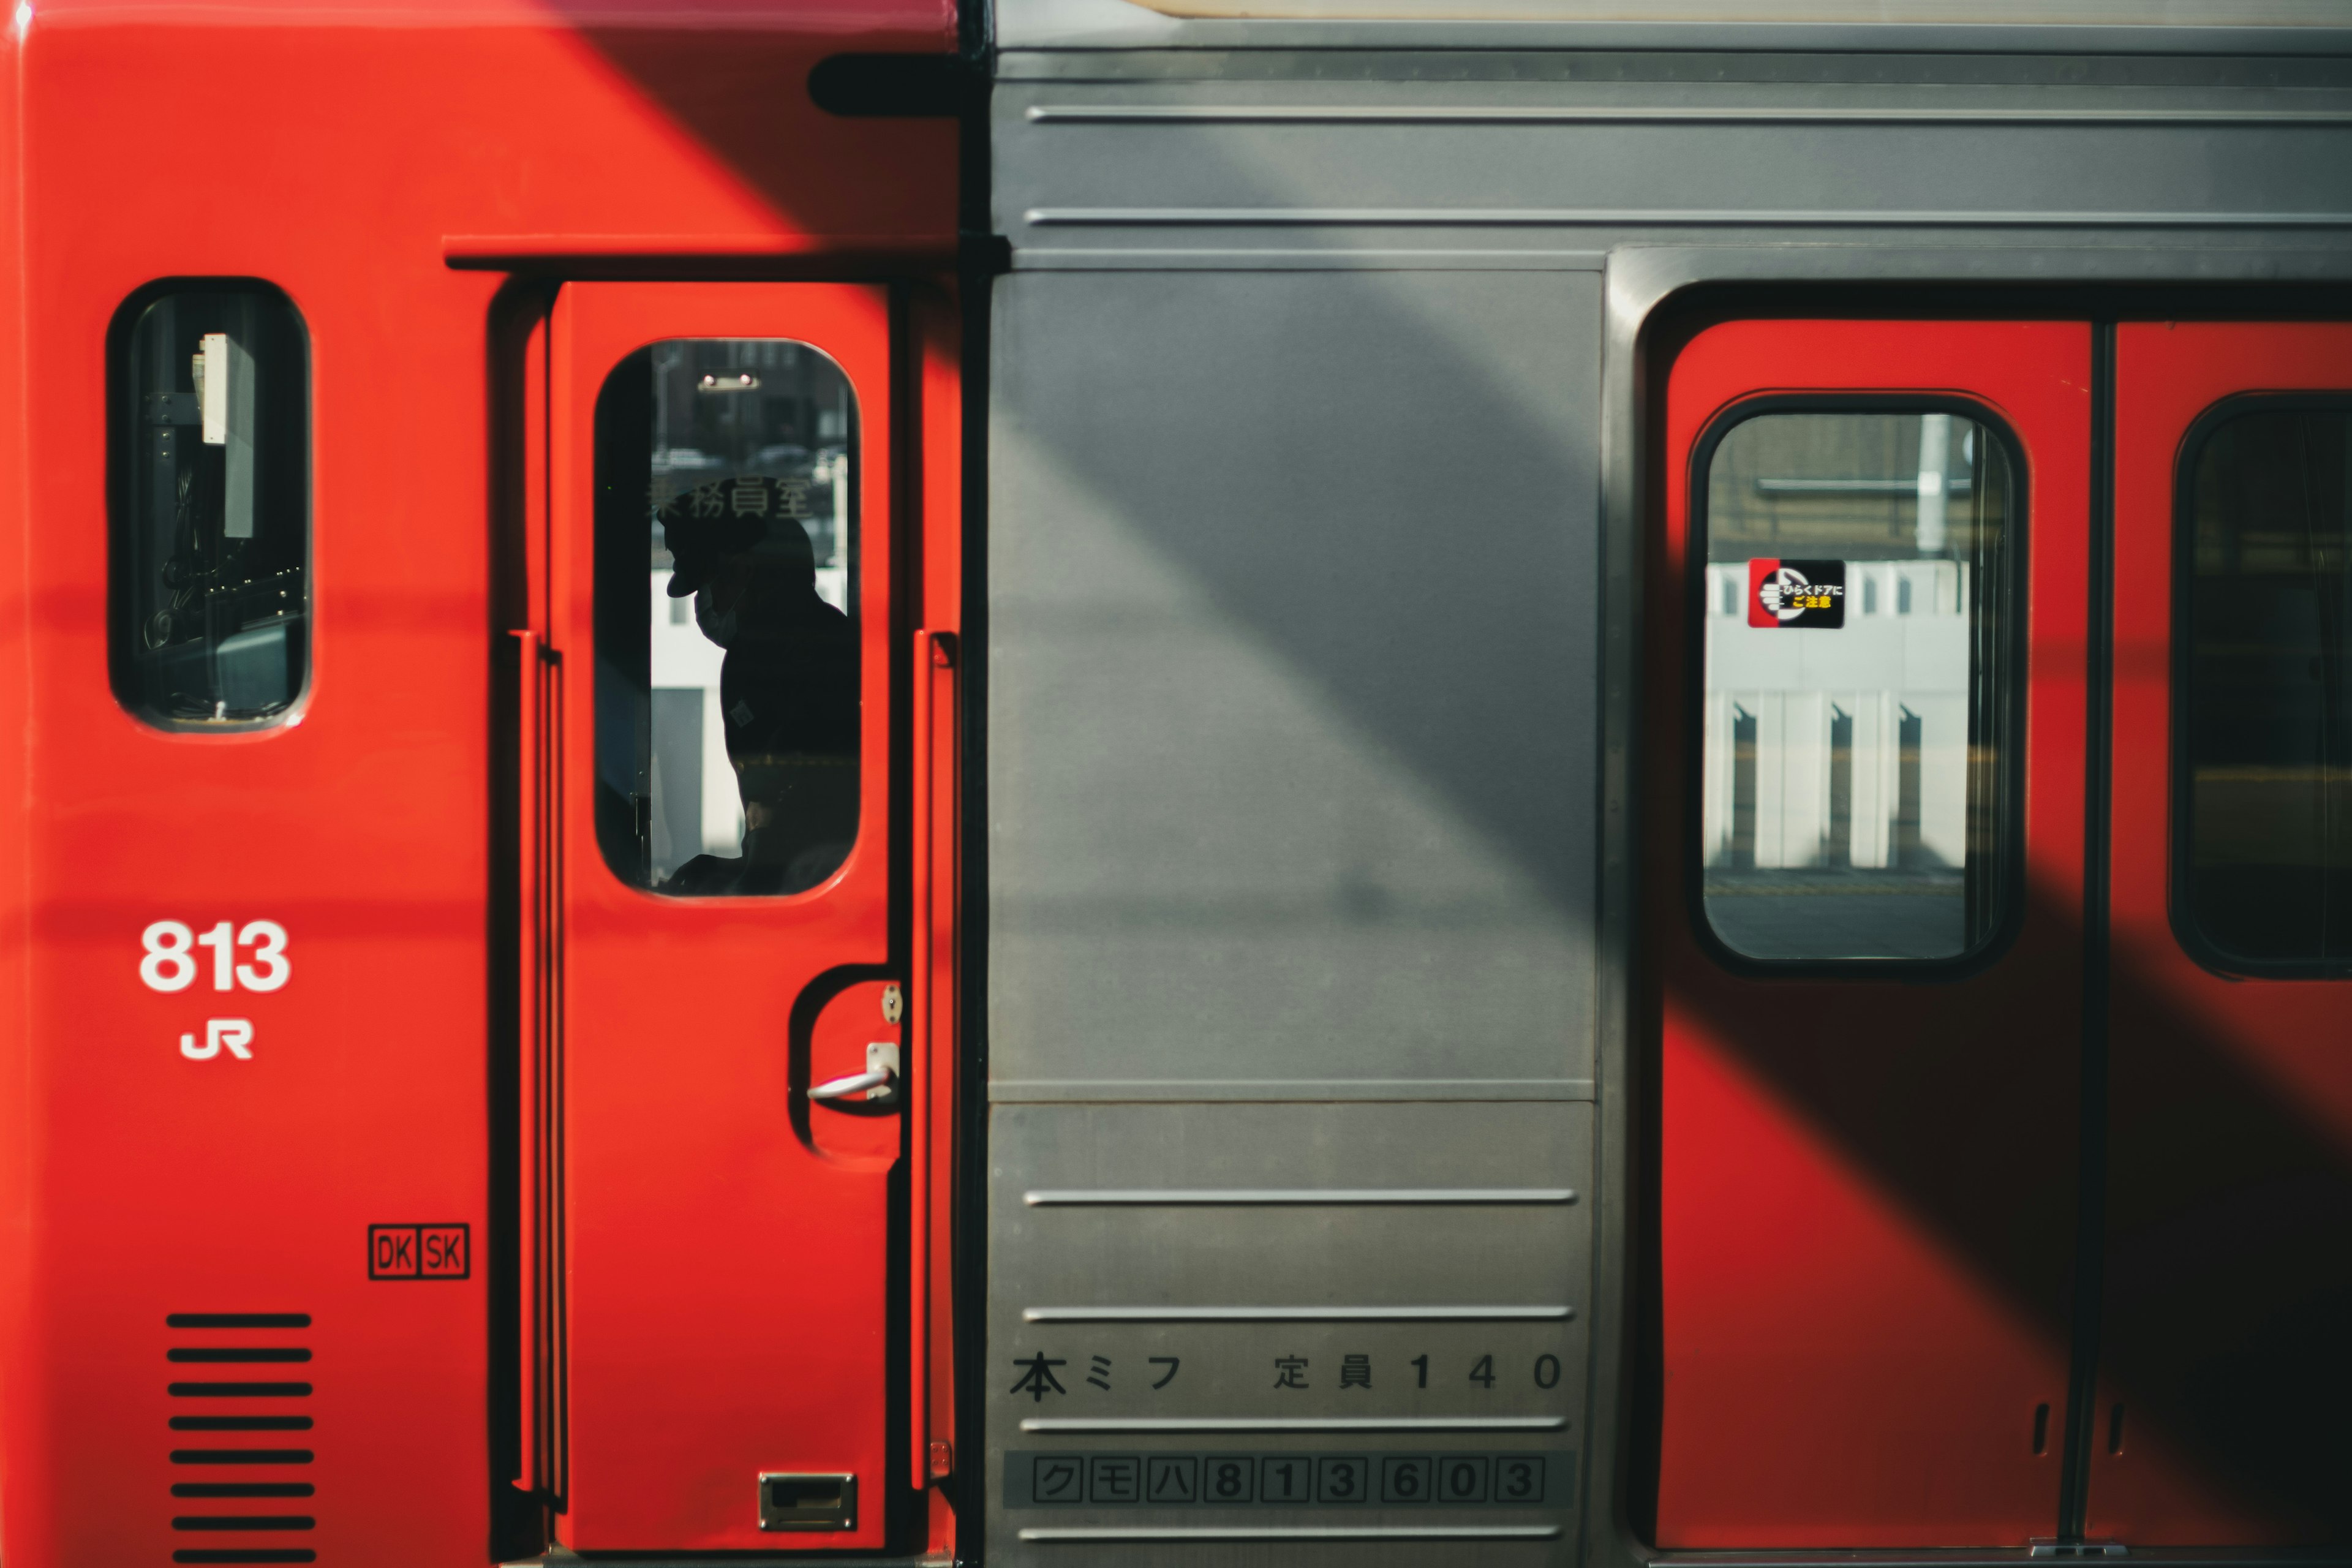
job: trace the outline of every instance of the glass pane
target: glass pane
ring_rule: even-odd
[[[150,721],[173,728],[237,729],[270,722],[292,708],[306,680],[309,531],[307,341],[299,317],[282,295],[248,289],[174,290],[153,298],[133,321],[117,373],[118,452],[126,458],[114,519],[112,675],[119,700]]]
[[[698,340],[665,341],[625,359],[606,379],[596,409],[597,788],[599,840],[609,864],[631,883],[665,893],[698,896],[787,894],[817,886],[845,861],[858,818],[859,658],[856,630],[856,408],[847,379],[829,357],[789,340]]]
[[[1704,516],[1706,592],[1700,843],[1704,906],[1714,933],[1734,952],[1766,960],[1947,959],[1982,943],[2001,918],[2001,752],[2007,727],[2010,455],[1988,427],[1948,412],[1760,414],[1731,427],[1708,460]]]
[[[2347,662],[2347,626],[2352,624],[2352,409],[2303,406],[2248,411],[2214,426],[2197,447],[2189,467],[2188,679],[2183,729],[2187,780],[2188,875],[2180,881],[2185,925],[2226,961],[2260,968],[2339,966],[2352,958],[2352,662]]]

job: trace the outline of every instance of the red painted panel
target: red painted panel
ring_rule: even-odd
[[[163,1562],[193,1540],[170,1520],[222,1506],[173,1500],[169,1349],[236,1348],[166,1331],[167,1311],[298,1310],[314,1321],[287,1346],[312,1351],[310,1547],[325,1561],[481,1562],[489,1547],[488,1500],[512,1460],[487,1453],[488,1382],[486,1260],[489,974],[514,959],[490,951],[490,692],[506,612],[493,602],[486,331],[499,278],[447,265],[454,250],[634,256],[951,253],[956,129],[946,121],[838,120],[814,109],[803,84],[817,59],[845,49],[945,50],[955,36],[948,0],[723,0],[693,7],[521,0],[146,5],[44,0],[0,35],[0,731],[19,741],[0,775],[0,1557],[61,1565]],[[313,356],[314,689],[299,723],[257,737],[163,736],[125,717],[106,684],[105,331],[124,298],[159,277],[266,278],[303,312]],[[262,918],[288,926],[296,975],[286,990],[252,999],[255,1059],[185,1060],[174,1047],[212,994],[156,997],[137,984],[138,934],[152,919]],[[367,1226],[446,1219],[474,1226],[474,1268],[464,1280],[370,1280]],[[204,1532],[198,1547],[286,1544]]]
[[[50,279],[23,363],[47,388],[31,417],[44,460],[23,473],[44,539],[26,584],[33,638],[20,772],[31,849],[15,890],[32,966],[21,1026],[32,1058],[10,1095],[30,1118],[28,1209],[11,1217],[26,1250],[24,1357],[41,1381],[12,1384],[10,1553],[28,1561],[81,1564],[163,1560],[189,1541],[170,1521],[226,1510],[174,1500],[170,1488],[218,1476],[170,1459],[173,1450],[266,1446],[315,1456],[236,1476],[315,1487],[305,1542],[323,1553],[357,1539],[424,1560],[481,1542],[487,1531],[480,1393],[486,1347],[479,1250],[466,1277],[370,1279],[368,1226],[379,1224],[485,1224],[483,731],[479,558],[386,530],[320,525],[313,549],[314,682],[307,709],[280,729],[235,737],[162,733],[125,715],[107,687],[103,368],[109,294]],[[275,993],[152,992],[140,983],[142,930],[166,918],[196,927],[267,919],[286,928],[292,976]],[[327,331],[313,315],[318,516],[341,522],[374,477],[375,443],[354,441],[349,407],[370,400],[329,311]],[[167,1429],[167,1417],[258,1415],[309,1417],[316,1426],[268,1446],[246,1433],[203,1439]],[[307,1313],[310,1324],[280,1333],[169,1331],[167,1313]],[[166,1392],[174,1382],[307,1383],[312,1392],[284,1402],[205,1404]],[[250,1058],[188,1058],[176,1043],[218,1016],[251,1021]],[[310,1352],[284,1377],[234,1363],[172,1363],[166,1353],[256,1347]],[[479,359],[448,340],[412,344],[419,376],[470,380]],[[435,1497],[438,1506],[375,1520],[353,1503],[370,1497]],[[449,292],[478,313],[490,287],[480,279]],[[38,1454],[47,1472],[17,1470],[16,1454]]]
[[[7,1033],[22,1064],[5,1098],[30,1127],[10,1163],[24,1177],[5,1224],[24,1318],[10,1351],[5,1555],[58,1565],[168,1561],[174,1549],[284,1544],[252,1533],[174,1531],[173,1521],[237,1510],[171,1489],[223,1479],[173,1452],[260,1447],[314,1458],[236,1469],[236,1479],[314,1487],[297,1505],[245,1510],[314,1519],[302,1544],[326,1556],[365,1548],[415,1562],[479,1552],[488,1533],[483,1234],[486,1224],[487,610],[479,327],[496,280],[435,271],[383,291],[410,304],[395,321],[362,276],[331,277],[264,225],[226,256],[211,225],[173,236],[168,214],[189,198],[161,160],[90,164],[69,126],[141,89],[112,82],[63,116],[43,59],[10,62],[28,106],[22,194],[34,234],[16,279],[37,303],[8,320],[10,383],[41,389],[21,407],[10,440],[42,458],[14,467],[8,517],[38,519],[11,578],[28,641],[6,680],[22,709],[12,828],[28,846],[5,897],[28,970]],[[126,715],[107,685],[107,324],[131,289],[155,277],[205,272],[276,274],[310,326],[313,399],[313,688],[298,720],[261,734],[164,734]],[[161,921],[274,921],[288,930],[292,978],[276,993],[151,992],[139,980],[142,930]],[[463,1223],[476,1245],[467,1277],[370,1279],[370,1225]],[[251,1057],[184,1058],[176,1042],[218,1016],[252,1022]],[[167,1313],[307,1313],[309,1325],[280,1331],[171,1331]],[[310,1394],[254,1403],[170,1394],[173,1383],[307,1383]],[[209,1415],[310,1418],[309,1429],[193,1434],[166,1421]],[[308,1351],[294,1363],[172,1363],[167,1352]]]
[[[943,0],[889,0],[815,6],[768,0],[692,9],[572,0],[433,0],[404,5],[276,3],[236,7],[234,26],[203,1],[125,7],[105,0],[44,0],[23,43],[31,188],[49,195],[42,226],[59,245],[123,228],[167,239],[183,272],[236,272],[213,252],[272,260],[275,279],[292,289],[281,256],[288,248],[341,268],[437,267],[445,247],[494,254],[676,255],[953,244],[955,127],[944,120],[844,119],[818,110],[805,88],[810,71],[825,56],[850,51],[941,52],[955,47],[953,11]],[[155,157],[152,125],[203,126],[188,163]]]
[[[959,1087],[956,1074],[959,993],[961,884],[962,514],[961,346],[953,300],[916,289],[909,299],[910,331],[920,369],[921,396],[909,402],[921,426],[911,447],[920,454],[919,470],[908,478],[920,487],[921,632],[917,633],[911,676],[913,805],[910,838],[912,942],[910,1132],[912,1214],[910,1442],[913,1485],[944,1482],[955,1470],[953,1201]],[[953,1554],[956,1522],[943,1487],[931,1489],[930,1545],[934,1552]]]
[[[2245,391],[2352,390],[2352,327],[2336,324],[2142,323],[2121,326],[2117,343],[2115,751],[2112,1091],[2102,1387],[2089,1496],[2089,1532],[2140,1544],[2342,1542],[2352,1539],[2352,1484],[2343,1470],[2342,1414],[2352,1393],[2352,1363],[2345,1326],[2352,1308],[2352,994],[2345,981],[2235,979],[2208,971],[2184,953],[2169,925],[2175,476],[2189,426],[2219,400]],[[2112,1420],[2124,1408],[2119,1452]]]
[[[893,606],[892,360],[887,293],[857,285],[614,285],[567,288],[554,318],[551,644],[564,659],[562,1124],[569,1510],[559,1533],[579,1550],[805,1550],[882,1545],[885,1498],[902,1470],[886,1455],[887,1161],[828,1150],[807,1128],[811,1054],[789,1044],[795,1003],[827,978],[888,963]],[[859,405],[862,752],[860,834],[845,865],[824,886],[790,898],[677,900],[629,889],[603,862],[593,822],[593,407],[612,367],[645,343],[678,337],[782,337],[813,343],[843,367]],[[762,1471],[856,1474],[860,1499],[855,1532],[774,1534],[758,1529],[756,1478]]]
[[[2090,342],[2085,326],[2040,323],[1744,321],[1701,331],[1673,363],[1666,395],[1661,525],[1653,530],[1647,711],[1653,716],[1645,878],[1649,980],[1662,1030],[1659,1232],[1664,1371],[1657,1543],[1683,1548],[2017,1546],[2056,1529],[2076,1172]],[[1857,979],[1753,979],[1728,973],[1700,951],[1684,895],[1686,670],[1696,631],[1686,625],[1689,463],[1693,444],[1717,414],[1749,395],[1789,391],[1948,394],[1988,407],[2021,442],[2029,488],[2025,913],[2013,946],[1967,979],[1913,985]],[[2049,1451],[2032,1451],[2036,1406],[2052,1406]]]
[[[34,1283],[31,1236],[40,1187],[33,1167],[39,1108],[30,1088],[40,1054],[29,1026],[34,923],[28,901],[33,780],[25,747],[12,744],[0,763],[0,1080],[12,1087],[0,1096],[0,1388],[13,1390],[0,1401],[0,1553],[22,1560],[58,1560],[53,1524],[56,1474],[46,1439],[53,1393],[40,1336],[43,1316]],[[34,700],[30,682],[34,582],[30,569],[31,475],[25,375],[0,375],[0,735],[30,734]],[[21,165],[21,81],[13,47],[0,40],[0,169]],[[26,279],[21,263],[0,261],[0,340],[22,362],[24,345],[13,327],[26,320]],[[23,256],[22,204],[0,207],[0,258]]]

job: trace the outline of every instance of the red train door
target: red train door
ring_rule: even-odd
[[[2352,326],[2147,322],[2117,328],[2115,760],[2112,1018],[2102,1356],[2088,1488],[2088,1532],[2139,1544],[2310,1543],[2352,1541]]]
[[[851,285],[581,284],[563,289],[549,328],[544,605],[526,673],[526,899],[540,1076],[530,1212],[541,1268],[540,1395],[532,1400],[541,1482],[561,1498],[560,1539],[574,1550],[879,1549],[885,1542],[887,1397],[892,1376],[892,1256],[907,1224],[891,1195],[906,1100],[904,942],[894,940],[893,750],[899,543],[893,531],[891,320],[886,289]]]
[[[1697,333],[1671,366],[1648,647],[1654,733],[1646,873],[1647,942],[1660,1026],[1659,1274],[1663,1369],[1656,1542],[1678,1548],[2015,1546],[2056,1531],[2078,1174],[2092,331],[2084,323],[1733,321]]]

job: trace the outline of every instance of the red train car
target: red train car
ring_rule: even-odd
[[[745,5],[697,15],[463,4],[388,13],[50,6],[20,16],[10,43],[11,346],[12,537],[50,563],[14,596],[12,907],[10,1206],[7,1554],[23,1562],[481,1561],[538,1550],[534,1498],[564,1498],[572,1547],[737,1551],[775,1544],[946,1549],[952,1531],[923,1500],[951,1417],[928,1247],[932,1140],[947,1137],[949,959],[928,923],[951,892],[959,466],[953,124],[841,120],[808,98],[809,70],[845,51],[953,51],[956,18],[940,5]],[[648,567],[678,575],[692,525],[814,538],[768,545],[737,612],[819,638],[836,691],[735,748],[824,803],[823,832],[768,852],[799,897],[670,899],[653,892],[702,841],[652,865],[628,816],[663,766],[672,827],[739,805],[726,779],[688,792],[679,772],[730,773],[716,649],[651,698],[648,663],[698,631],[646,608]],[[811,1114],[790,1090],[862,1072],[880,1042],[896,1054],[895,1100]],[[753,626],[725,688],[732,706],[772,705]],[[680,747],[678,694],[709,681],[710,745]],[[678,555],[643,520],[649,488],[669,507]],[[633,552],[612,647],[613,551]],[[612,510],[616,462],[637,510]]]
[[[1714,1563],[2333,1561],[2352,1545],[2352,12],[2336,0],[26,0],[0,36],[0,1556],[18,1564],[1130,1563],[1139,1568],[1660,1568]]]

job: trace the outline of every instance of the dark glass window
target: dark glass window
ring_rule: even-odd
[[[2176,920],[2187,942],[2226,968],[2340,973],[2352,965],[2352,405],[2249,399],[2192,436],[2183,460],[2183,647],[2181,867],[2176,879]]]
[[[1952,411],[1785,411],[1742,417],[1704,447],[1698,858],[1705,920],[1722,946],[1746,958],[1778,961],[1952,960],[1981,946],[2000,925],[2010,894],[2005,817],[2015,695],[2012,458],[1993,428]]]
[[[860,725],[857,618],[857,416],[853,390],[837,364],[810,345],[783,340],[664,341],[628,357],[607,376],[595,410],[597,832],[606,861],[631,884],[677,896],[785,895],[816,887],[844,864],[857,831]]]
[[[173,289],[148,296],[119,332],[114,374],[117,478],[114,499],[111,662],[117,698],[148,721],[177,729],[246,729],[280,719],[302,694],[308,668],[309,400],[307,336],[292,304],[273,289],[223,285]]]

